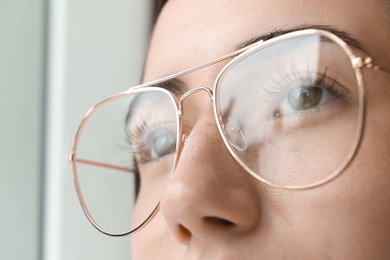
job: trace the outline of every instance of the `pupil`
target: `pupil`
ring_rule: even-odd
[[[302,88],[293,90],[289,95],[288,98],[290,105],[296,110],[305,110],[313,107],[319,104],[320,101],[322,96],[322,89],[317,87],[310,87],[306,88]]]

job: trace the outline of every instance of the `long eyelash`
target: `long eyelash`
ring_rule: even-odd
[[[137,162],[140,161],[140,162],[145,161],[143,151],[141,145],[141,140],[144,135],[149,131],[148,127],[151,125],[155,125],[160,124],[158,120],[152,119],[152,122],[147,122],[144,117],[140,117],[131,128],[126,127],[124,137],[125,145],[118,145],[119,149],[125,154],[126,161],[124,162],[129,164],[128,168],[136,174],[139,174],[138,169]],[[140,158],[136,159],[137,154]]]
[[[132,127],[132,129],[126,129],[126,140],[128,144],[132,145],[132,147],[139,147],[140,141],[142,137],[142,136],[147,129],[147,126],[148,124],[144,118],[142,118],[136,122],[135,126]],[[134,152],[137,152],[137,150],[134,150]]]
[[[136,154],[141,152],[142,151],[140,143],[143,135],[147,129],[148,124],[144,118],[140,118],[130,130],[126,126],[125,133],[125,141],[128,146],[126,148],[126,152],[131,159],[132,157],[134,161],[135,160],[135,156]]]
[[[264,96],[263,101],[270,103],[275,102],[275,97],[279,96],[287,89],[291,86],[286,86],[286,82],[303,81],[313,81],[312,77],[311,72],[308,68],[308,65],[306,65],[307,68],[304,77],[298,70],[295,64],[291,62],[292,73],[287,73],[287,71],[283,66],[279,66],[277,71],[265,85],[261,85],[261,89],[269,96],[272,97],[268,101]],[[320,87],[327,90],[331,93],[335,95],[340,98],[344,98],[344,93],[341,92],[334,88],[334,86],[338,79],[332,79],[332,84],[326,83],[326,79],[330,79],[327,76],[327,67],[324,72],[318,75],[318,76],[315,80],[315,84]]]
[[[285,89],[285,85],[281,83],[282,79],[284,80],[289,77],[285,69],[279,66],[277,72],[276,77],[272,76],[269,82],[266,82],[266,86],[262,85],[261,88],[265,93],[273,97],[279,96],[281,92]],[[264,97],[263,100],[267,102],[271,102],[271,100],[266,100]]]
[[[338,98],[345,99],[346,95],[346,93],[339,90],[340,89],[335,88],[336,82],[337,84],[337,80],[338,79],[334,78],[327,77],[327,72],[328,68],[325,68],[324,72],[321,74],[319,76],[315,81],[315,85],[320,87],[321,88],[326,90],[337,97]]]
[[[136,130],[131,130],[126,127],[124,130],[124,144],[120,145],[117,145],[118,147],[123,153],[125,155],[126,161],[122,162],[129,165],[128,167],[129,169],[137,174],[138,173],[137,162],[135,156],[140,150],[140,145],[139,145],[142,135],[143,131],[145,131],[147,125],[146,121],[142,118],[136,125],[134,128]]]
[[[127,127],[125,135],[126,139],[127,146],[124,150],[128,155],[134,162],[134,163],[139,162],[144,162],[149,161],[147,153],[146,155],[144,149],[142,146],[142,139],[157,128],[158,129],[169,129],[169,123],[163,122],[156,117],[152,117],[151,120],[146,121],[142,116],[129,130]],[[136,160],[136,156],[138,157]]]

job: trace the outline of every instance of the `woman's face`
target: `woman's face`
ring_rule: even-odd
[[[390,149],[390,75],[380,71],[364,70],[367,109],[365,129],[360,149],[350,165],[333,181],[315,188],[297,191],[273,188],[258,181],[241,168],[229,153],[219,134],[213,115],[212,103],[206,94],[197,94],[188,99],[188,114],[197,114],[198,120],[193,125],[174,173],[162,196],[159,213],[146,227],[133,236],[133,251],[136,259],[386,259],[390,257],[390,161],[389,157]],[[276,30],[309,25],[322,25],[331,26],[346,32],[363,44],[377,64],[389,70],[390,62],[388,47],[390,40],[390,25],[388,4],[379,0],[361,1],[296,1],[278,0],[270,1],[248,0],[239,1],[235,0],[170,0],[160,16],[152,39],[145,70],[145,82],[198,65],[234,51],[241,43]],[[203,86],[212,89],[217,74],[226,63],[220,63],[181,78],[187,89]]]

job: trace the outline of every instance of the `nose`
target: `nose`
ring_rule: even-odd
[[[207,111],[209,116],[201,116],[191,132],[180,155],[180,159],[160,202],[160,208],[170,231],[178,242],[189,245],[195,241],[202,241],[206,243],[213,239],[230,239],[250,233],[255,230],[261,219],[261,197],[258,190],[258,183],[241,168],[230,155],[221,138],[211,112]]]

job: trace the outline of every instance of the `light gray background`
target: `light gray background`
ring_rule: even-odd
[[[152,0],[0,0],[0,113],[1,117],[0,134],[0,200],[2,207],[0,218],[0,259],[43,259],[47,260],[72,259],[130,259],[130,238],[110,238],[99,233],[87,222],[76,197],[70,167],[67,158],[77,126],[88,108],[105,97],[138,84],[151,27]]]

